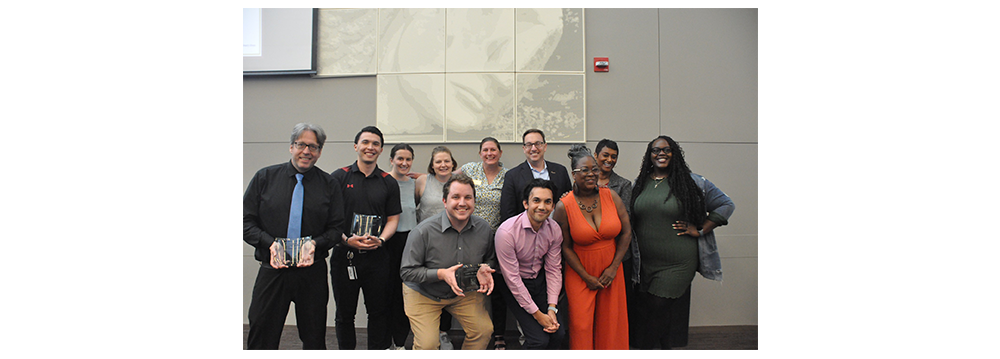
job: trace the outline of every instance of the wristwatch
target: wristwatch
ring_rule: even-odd
[[[548,309],[548,310],[553,311],[557,314],[558,313],[558,309],[557,308],[553,306],[549,306]]]
[[[385,239],[379,236],[380,237],[376,237],[381,241],[380,245],[385,245],[383,244],[387,241]]]

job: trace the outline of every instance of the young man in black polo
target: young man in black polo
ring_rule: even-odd
[[[394,234],[402,211],[398,184],[392,176],[378,168],[376,162],[383,149],[384,139],[380,130],[372,125],[364,128],[356,135],[354,147],[358,160],[353,164],[334,171],[331,175],[340,184],[344,200],[344,210],[346,227],[342,242],[335,246],[330,258],[331,273],[336,310],[335,325],[340,349],[355,349],[356,339],[354,320],[358,302],[359,292],[363,290],[368,321],[368,350],[388,349],[392,343],[388,328],[389,305],[388,290],[390,275],[398,275],[398,268],[390,268],[389,250],[381,248]]]

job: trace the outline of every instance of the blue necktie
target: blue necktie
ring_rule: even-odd
[[[287,238],[299,238],[301,234],[302,214],[304,189],[302,183],[303,174],[300,173],[295,175],[298,182],[295,186],[292,195],[287,233]]]

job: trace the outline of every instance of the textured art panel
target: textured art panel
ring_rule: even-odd
[[[376,41],[378,13],[378,9],[324,9],[319,11],[319,30],[317,40],[317,76],[330,76],[369,75],[376,74]]]
[[[446,77],[446,128],[448,141],[477,142],[486,136],[494,137],[503,142],[514,142],[514,73],[473,74],[455,74],[449,73]]]
[[[438,143],[445,142],[479,142],[483,137],[492,136],[503,142],[517,142],[525,128],[541,128],[550,142],[585,142],[585,102],[584,9],[509,9],[320,9],[317,45],[317,77],[354,76],[377,76],[376,123],[390,142]]]
[[[584,141],[585,137],[585,122],[584,75],[566,74],[517,74],[517,129],[514,133],[520,133],[531,128],[540,128],[546,133],[546,141],[551,142]]]
[[[578,72],[584,71],[583,46],[583,9],[560,9],[516,9],[515,25],[516,49],[516,71],[532,71],[555,72],[573,71]]]
[[[514,9],[447,9],[447,51],[446,68],[448,72],[514,72]]]
[[[379,60],[378,69],[380,73],[445,72],[445,9],[380,9],[379,16]]]
[[[439,142],[443,141],[444,97],[444,74],[418,74],[384,75],[379,74],[377,84],[377,99],[376,124],[383,133],[387,143],[392,142]]]

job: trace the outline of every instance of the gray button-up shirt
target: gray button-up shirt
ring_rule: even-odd
[[[401,277],[405,285],[429,298],[436,300],[453,298],[457,296],[446,282],[437,278],[436,270],[450,267],[459,263],[466,264],[488,263],[492,269],[497,269],[495,250],[490,226],[487,221],[477,216],[471,216],[464,229],[460,232],[452,226],[447,216],[447,210],[439,213],[421,222],[411,230],[404,249],[400,271]]]

